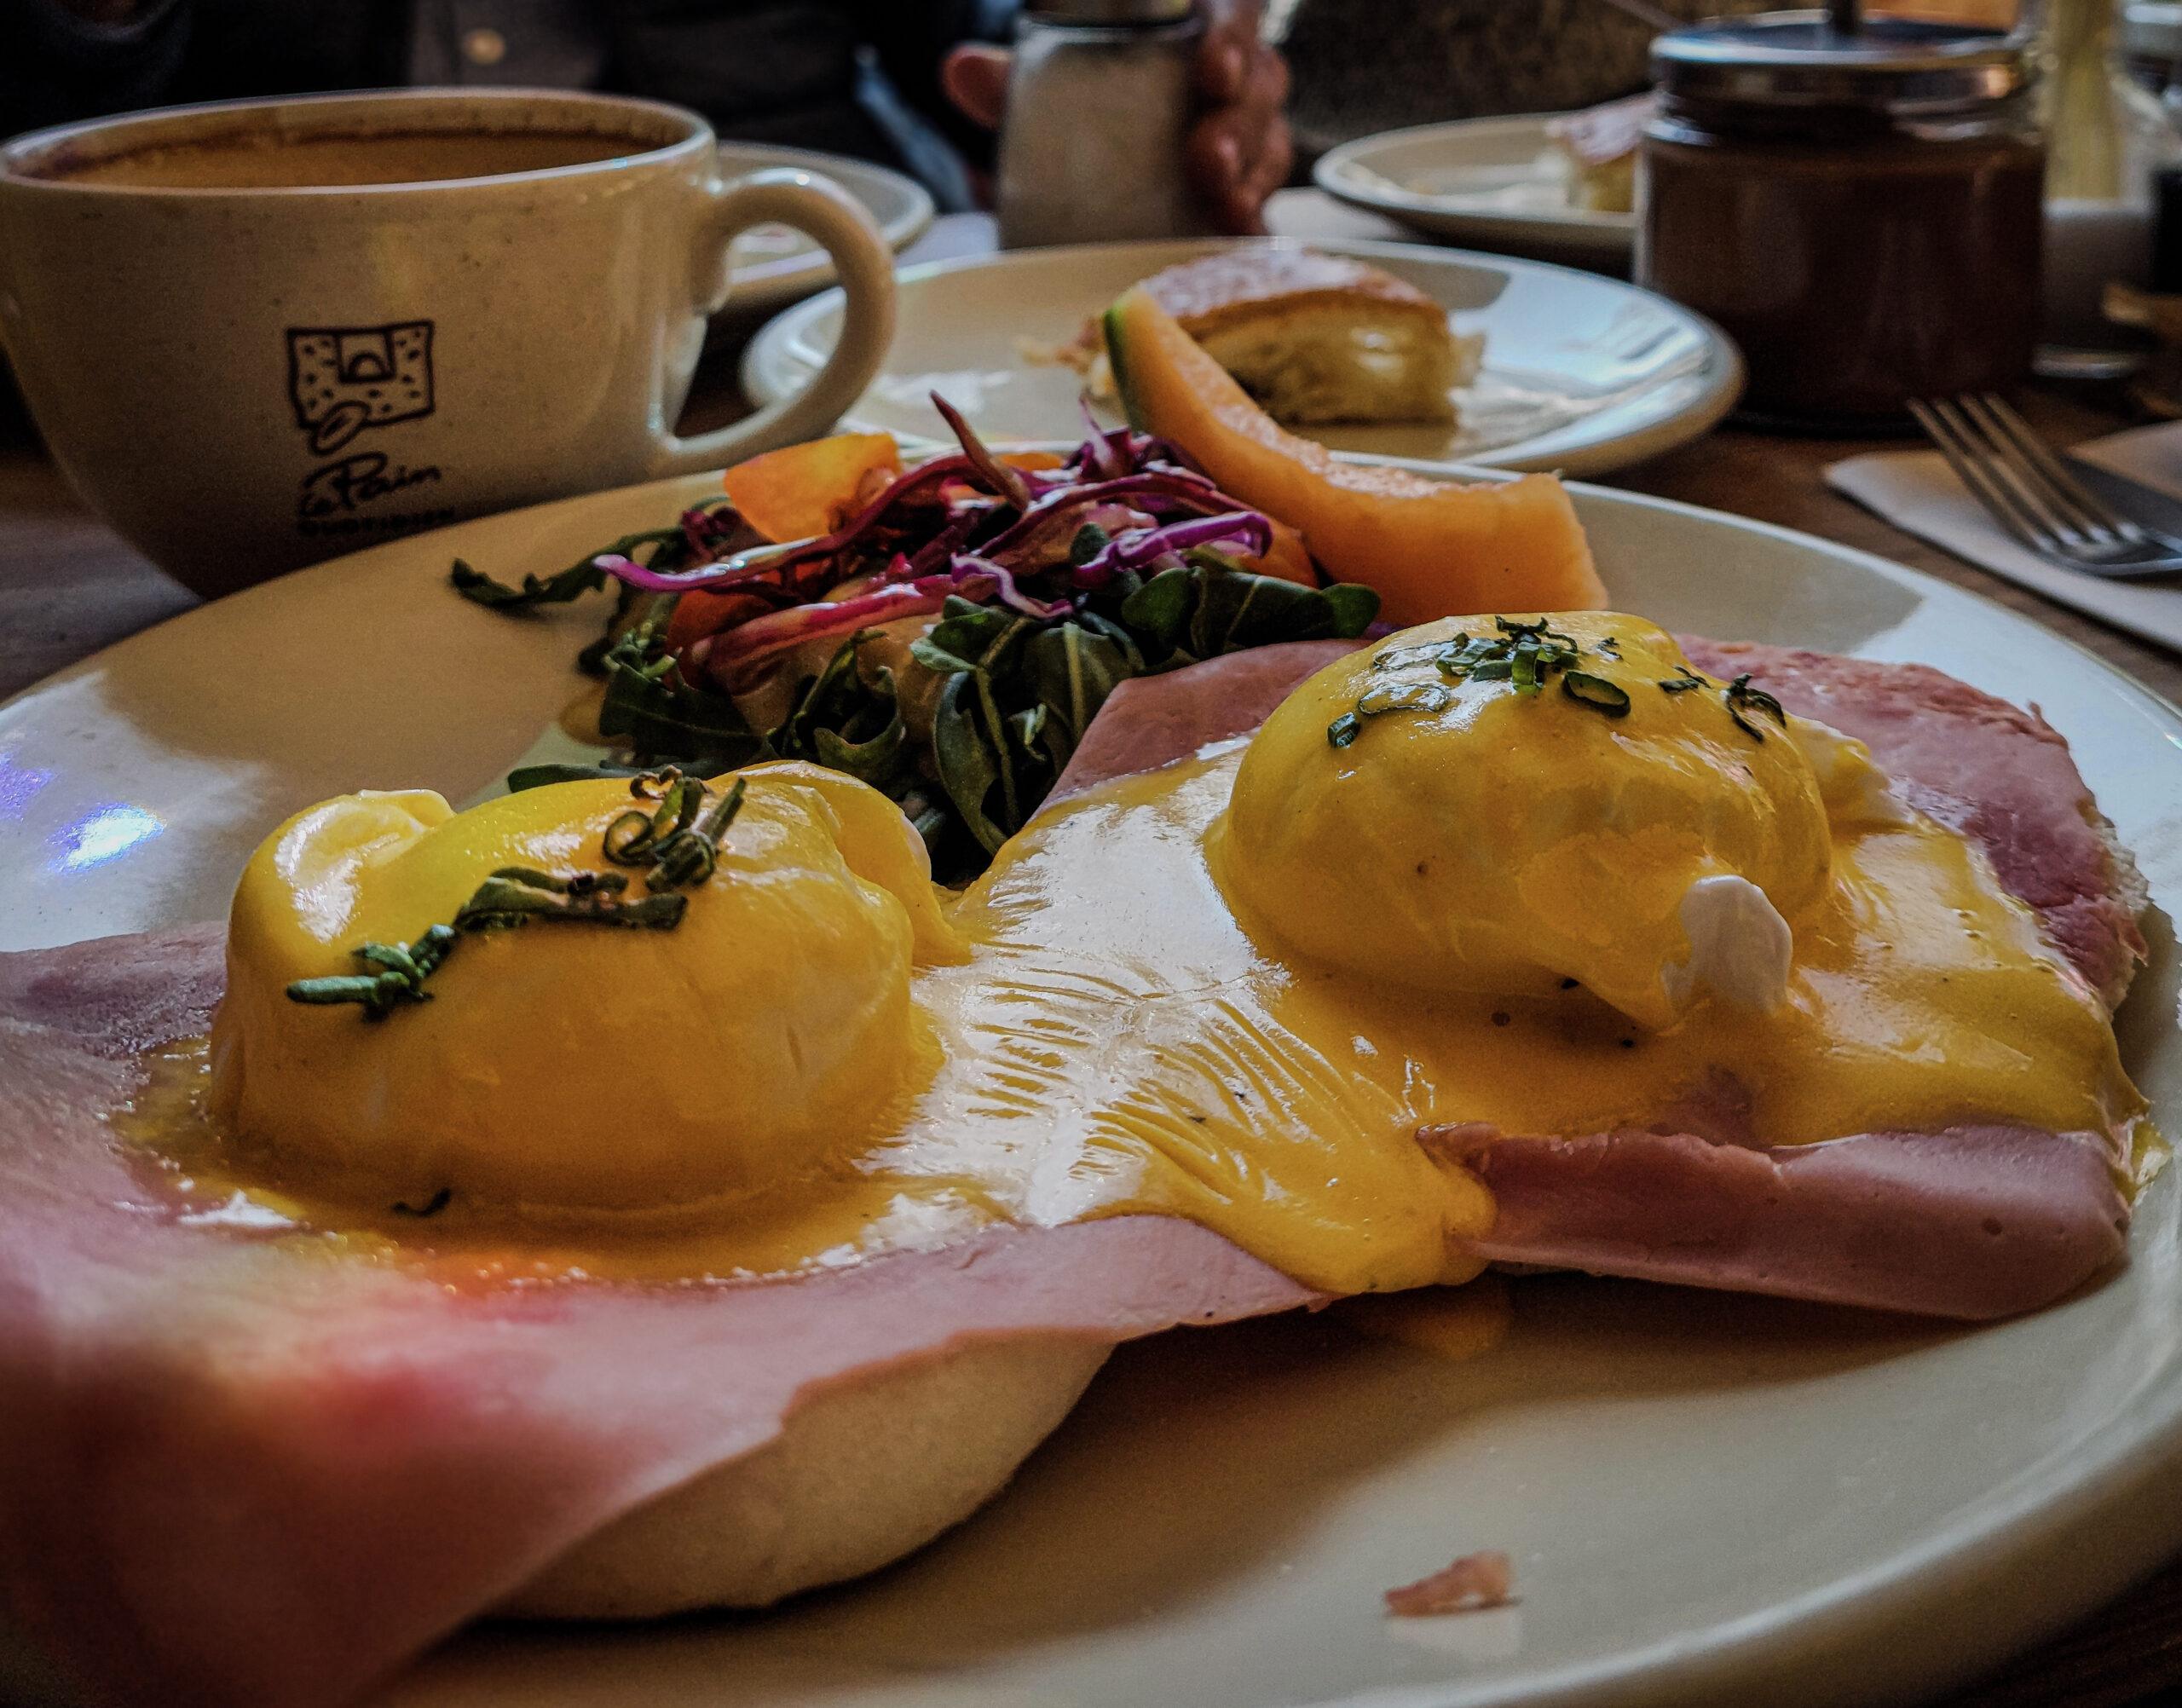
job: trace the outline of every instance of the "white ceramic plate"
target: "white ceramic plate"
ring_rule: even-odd
[[[932,222],[935,204],[923,187],[899,172],[851,158],[817,152],[729,140],[717,145],[721,176],[731,178],[766,168],[788,167],[818,172],[832,179],[866,206],[896,253],[919,238]],[[805,235],[783,225],[765,225],[746,233],[731,246],[732,291],[723,313],[742,318],[777,309],[834,283],[835,273],[829,257]]]
[[[1741,360],[1726,338],[1702,317],[1622,282],[1556,267],[1401,244],[1338,240],[1313,246],[1366,258],[1416,286],[1453,312],[1458,331],[1486,334],[1484,371],[1475,386],[1458,394],[1461,424],[1348,426],[1313,430],[1329,446],[1364,455],[1592,475],[1634,463],[1700,435],[1729,410],[1740,389]],[[898,273],[897,333],[885,367],[848,416],[851,424],[926,441],[944,431],[927,399],[939,389],[982,431],[999,439],[1051,440],[1079,433],[1081,378],[1073,369],[1025,354],[1063,344],[1131,284],[1164,267],[1222,245],[1195,241],[1072,246],[926,263]],[[799,389],[823,361],[837,338],[842,298],[831,291],[785,312],[763,328],[743,357],[744,388],[760,402]]]
[[[2171,1170],[2141,1205],[2128,1269],[2093,1293],[2025,1320],[1969,1332],[1725,1296],[1561,1278],[1515,1283],[1512,1331],[1493,1351],[1458,1364],[1352,1335],[1336,1318],[1175,1334],[1123,1352],[1077,1414],[989,1511],[898,1569],[766,1615],[557,1633],[495,1629],[459,1637],[386,1692],[379,1708],[1133,1708],[1152,1702],[1231,1708],[1780,1705],[1896,1699],[1955,1681],[2116,1592],[2182,1538],[2182,1200]],[[293,807],[354,786],[429,785],[458,799],[488,789],[580,685],[569,663],[596,612],[513,621],[457,601],[442,580],[456,553],[501,576],[558,567],[622,530],[652,523],[712,482],[695,479],[580,498],[384,545],[194,611],[113,648],[0,707],[0,943],[20,947],[217,915],[247,849]],[[2121,1016],[2125,1056],[2170,1132],[2182,1129],[2176,954],[2167,916],[2182,905],[2182,715],[2034,623],[1925,577],[1808,538],[1629,494],[1579,488],[1577,500],[1619,603],[1677,626],[1936,664],[1999,694],[2037,701],[2065,735],[2152,885],[2154,960]],[[1378,1593],[1480,1547],[1513,1555],[1521,1605],[1487,1614],[1389,1623]]]
[[[1633,245],[1635,216],[1582,209],[1572,202],[1570,173],[1545,130],[1553,115],[1540,114],[1472,119],[1396,130],[1359,138],[1331,150],[1316,163],[1313,175],[1319,187],[1343,201],[1388,215],[1430,235],[1502,253],[1627,270]]]

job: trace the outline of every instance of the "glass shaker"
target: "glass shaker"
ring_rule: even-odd
[[[2048,138],[2047,196],[2052,199],[2112,200],[2122,193],[2120,119],[2110,74],[2116,0],[2046,0],[2042,10],[2041,72],[2044,127]]]
[[[1064,243],[1198,235],[1213,229],[1184,175],[1184,142],[1195,115],[1194,63],[1204,26],[1191,0],[1030,0],[1019,19],[997,162],[996,205],[1000,242],[1007,248]]]
[[[2149,204],[2151,221],[2142,280],[2160,294],[2182,294],[2182,4],[2172,0],[2133,0],[2124,9],[2115,66],[2118,103],[2125,119],[2126,197]]]
[[[2029,373],[2039,328],[2044,147],[2030,102],[2031,68],[2024,43],[1987,30],[1895,17],[1859,19],[1854,3],[1837,3],[1829,13],[1777,13],[1706,23],[1660,37],[1653,50],[1662,106],[1646,131],[1636,263],[1638,280],[1717,320],[1740,345],[1749,366],[1744,413],[1762,423],[1851,432],[1899,425],[1909,399],[2006,385]]]

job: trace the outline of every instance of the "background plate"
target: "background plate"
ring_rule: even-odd
[[[1627,271],[1634,244],[1635,215],[1582,209],[1571,204],[1569,170],[1546,133],[1550,114],[1470,119],[1382,132],[1344,143],[1320,157],[1313,171],[1318,186],[1340,199],[1390,216],[1428,234],[1512,255]]]
[[[1624,466],[1696,437],[1728,412],[1740,388],[1741,360],[1723,332],[1692,312],[1620,281],[1538,263],[1410,245],[1340,240],[1310,246],[1365,258],[1407,280],[1452,310],[1458,331],[1487,336],[1480,383],[1458,395],[1463,418],[1458,427],[1392,424],[1313,429],[1330,447],[1365,454],[1588,475]],[[885,367],[849,414],[849,424],[926,440],[943,430],[927,398],[939,389],[984,433],[1007,439],[1049,440],[1081,432],[1080,378],[1076,371],[1031,353],[1063,344],[1131,284],[1164,267],[1235,243],[1231,240],[1082,245],[924,263],[898,272],[897,333]],[[833,290],[785,312],[759,332],[743,357],[744,389],[761,402],[800,389],[824,361],[837,338],[842,297]]]
[[[459,1637],[384,1694],[381,1708],[1134,1708],[1151,1701],[1239,1708],[1792,1704],[1901,1699],[2000,1658],[2110,1595],[2182,1541],[2182,1205],[2170,1170],[2142,1203],[2127,1270],[2093,1292],[2025,1320],[1970,1332],[1751,1300],[1561,1278],[1517,1282],[1505,1338],[1463,1362],[1359,1335],[1345,1314],[1168,1336],[1123,1352],[1083,1406],[989,1511],[901,1567],[767,1615],[557,1632],[490,1628]],[[554,568],[714,487],[700,478],[580,498],[387,545],[205,607],[131,639],[0,706],[0,943],[16,947],[217,915],[247,850],[286,812],[345,788],[424,785],[461,799],[489,788],[580,686],[569,663],[597,611],[511,621],[455,600],[442,580],[454,554],[504,577]],[[2124,1054],[2170,1131],[2182,1129],[2182,1059],[2171,913],[2182,903],[2182,715],[2029,620],[1923,576],[1804,536],[1637,496],[1579,488],[1576,498],[1618,603],[1678,627],[1934,663],[1998,694],[2037,701],[2064,734],[2151,881],[2153,961],[2121,1017]],[[1487,1546],[1514,1555],[1520,1606],[1442,1621],[1383,1621],[1379,1591]]]
[[[923,187],[902,173],[851,158],[823,153],[724,139],[716,146],[721,176],[730,178],[767,168],[788,167],[818,172],[834,180],[865,205],[897,253],[920,237],[932,222],[935,204]],[[836,275],[829,257],[806,237],[788,227],[767,224],[748,232],[731,246],[732,290],[720,313],[747,325],[750,316],[772,311],[833,283]]]

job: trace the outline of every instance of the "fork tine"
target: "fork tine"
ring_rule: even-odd
[[[2013,408],[1997,394],[1987,393],[1979,397],[1966,396],[1960,400],[1968,413],[1982,416],[1997,441],[2012,446],[2017,456],[2040,480],[2065,515],[2075,511],[2080,529],[2130,544],[2145,544],[2148,537],[2137,527],[2088,492]]]
[[[1937,401],[1935,411],[1949,420],[1976,452],[1992,478],[2006,487],[2019,502],[2058,543],[2062,551],[2092,550],[2111,542],[2085,531],[2069,517],[2064,507],[2055,503],[2012,446],[1971,407],[1968,398]]]
[[[1989,471],[1989,464],[1977,441],[1969,438],[1951,412],[1943,414],[1944,404],[1913,400],[1908,406],[1921,426],[1971,493],[2005,528],[2033,551],[2047,557],[2059,554],[2064,543],[2019,504],[2012,489],[1997,481]]]

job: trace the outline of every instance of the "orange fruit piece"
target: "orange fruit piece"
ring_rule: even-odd
[[[865,479],[875,470],[890,476],[900,471],[899,448],[892,435],[850,433],[834,436],[759,454],[725,470],[722,488],[745,522],[770,540],[785,542],[828,534],[854,509]]]
[[[1609,602],[1567,493],[1555,476],[1532,473],[1507,482],[1467,483],[1434,480],[1401,470],[1337,462],[1323,445],[1290,434],[1269,418],[1140,285],[1126,292],[1105,314],[1105,336],[1117,385],[1133,426],[1176,443],[1228,493],[1299,530],[1310,554],[1336,580],[1361,583],[1381,594],[1383,619],[1403,627],[1457,614],[1604,609]]]

